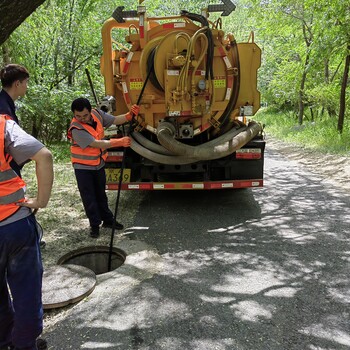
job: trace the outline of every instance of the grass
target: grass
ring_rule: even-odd
[[[350,150],[350,122],[345,120],[343,132],[341,135],[337,130],[337,119],[325,117],[322,119],[317,119],[313,122],[305,121],[303,125],[299,126],[295,113],[281,111],[281,112],[272,111],[266,108],[260,110],[254,118],[256,120],[265,125],[264,131],[274,137],[283,141],[294,144],[323,153],[343,155],[347,155]]]
[[[52,152],[54,159],[54,181],[50,200],[46,208],[39,209],[36,215],[38,221],[43,228],[44,234],[43,238],[47,244],[45,248],[42,252],[43,263],[45,268],[50,266],[56,264],[59,258],[75,249],[87,246],[102,245],[108,246],[110,239],[110,234],[111,230],[102,228],[100,238],[94,239],[89,236],[89,223],[84,211],[72,165],[70,159],[69,148],[69,144],[65,143],[46,146]],[[138,193],[132,194],[122,192],[120,196],[118,218],[126,227],[131,226],[133,219],[131,212],[134,213],[141,197]],[[26,163],[21,172],[23,178],[27,184],[27,189],[26,196],[33,199],[37,194],[37,184],[36,177],[35,162]],[[107,195],[110,209],[114,212],[117,194],[117,191],[107,191]]]
[[[54,161],[56,163],[63,163],[70,162],[70,144],[67,142],[62,142],[53,144],[47,146],[50,151],[52,152]]]

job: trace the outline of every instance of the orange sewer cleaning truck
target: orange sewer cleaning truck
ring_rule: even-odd
[[[127,127],[119,127],[114,136],[129,135],[132,139],[131,147],[125,150],[121,149],[109,149],[106,167],[108,189],[118,189],[120,184],[122,190],[196,190],[246,188],[263,186],[264,142],[261,125],[252,119],[260,106],[260,94],[257,88],[257,72],[261,62],[261,51],[254,41],[254,36],[251,32],[247,42],[237,43],[233,34],[225,32],[222,26],[222,16],[229,15],[236,7],[230,0],[223,0],[223,4],[209,5],[198,14],[182,10],[178,15],[172,16],[153,17],[147,13],[146,6],[139,5],[136,10],[124,10],[123,6],[117,8],[102,27],[103,54],[101,58],[101,72],[104,78],[106,95],[99,104],[101,108],[114,115],[127,112],[134,103],[140,105],[140,112]],[[209,19],[209,13],[222,12],[214,22]]]

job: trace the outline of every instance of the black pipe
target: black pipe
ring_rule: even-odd
[[[113,221],[110,244],[109,248],[108,265],[108,271],[112,270],[111,269],[111,260],[113,248],[114,235],[115,231],[115,226],[118,210],[120,195],[122,183],[123,176],[123,172],[125,167],[126,151],[125,147],[123,150],[123,154],[121,167],[118,185],[118,189],[113,220]],[[150,76],[153,69],[153,65],[152,63],[152,67],[150,67],[141,91],[136,104],[139,105],[141,101],[145,88]],[[135,115],[131,112],[132,117],[129,123],[129,128],[126,135],[127,136],[133,131],[133,127]]]
[[[96,105],[98,106],[99,104],[99,102],[93,86],[93,85],[90,74],[88,69],[86,68],[85,70],[88,80],[91,90],[95,100]]]

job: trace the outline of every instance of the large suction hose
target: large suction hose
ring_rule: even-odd
[[[166,155],[157,153],[146,148],[139,144],[136,140],[132,138],[132,140],[130,148],[134,150],[137,153],[144,157],[157,163],[173,165],[181,165],[194,163],[199,161],[199,159],[190,158],[186,156],[170,155]]]
[[[211,160],[221,158],[231,154],[243,146],[257,135],[262,129],[259,123],[252,122],[246,127],[242,127],[238,129],[233,129],[216,139],[210,141],[202,145],[196,146],[192,146],[186,145],[174,139],[174,128],[172,124],[164,122],[159,129],[158,134],[158,139],[162,146],[152,142],[134,132],[131,135],[132,138],[131,147],[135,152],[148,159],[157,163],[172,165],[182,165],[194,163],[200,161]],[[168,149],[168,154],[164,154],[164,149]],[[139,144],[140,141],[145,144]],[[148,142],[144,143],[146,139]]]
[[[234,129],[227,133],[221,136],[221,138],[227,138],[228,134],[232,135],[236,134],[231,140],[215,145],[208,143],[198,146],[192,146],[181,143],[175,139],[174,127],[171,123],[165,122],[159,126],[158,134],[157,134],[160,144],[178,156],[184,156],[202,160],[211,160],[221,158],[230,155],[243,146],[257,135],[262,130],[261,125],[255,122],[251,122],[246,129],[242,128],[238,130]],[[215,140],[216,144],[219,141]]]
[[[130,136],[132,136],[139,144],[148,149],[156,153],[158,153],[164,155],[169,155],[173,156],[174,154],[162,146],[148,139],[140,133],[133,131]]]

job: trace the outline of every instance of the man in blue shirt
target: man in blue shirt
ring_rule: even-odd
[[[0,78],[2,86],[2,90],[0,92],[0,114],[5,114],[9,116],[18,124],[19,124],[18,118],[15,112],[16,108],[15,106],[15,102],[19,97],[23,97],[27,90],[27,86],[29,78],[29,74],[26,68],[20,65],[16,64],[9,64],[0,70]],[[19,166],[15,161],[12,161],[10,165],[13,170],[20,176],[20,171],[23,165]]]
[[[2,87],[0,94],[0,113],[5,114],[9,116],[18,124],[20,124],[15,112],[15,105],[14,101],[20,97],[24,96],[27,90],[27,85],[29,78],[29,74],[26,68],[20,65],[16,64],[9,64],[0,70],[0,76]]]

